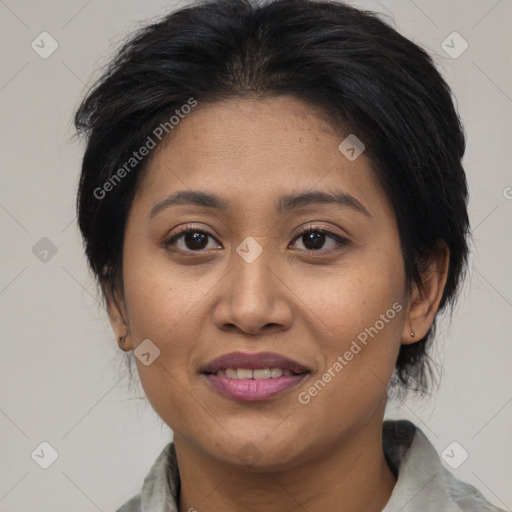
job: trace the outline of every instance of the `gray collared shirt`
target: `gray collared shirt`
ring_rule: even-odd
[[[506,512],[489,503],[476,488],[455,478],[442,464],[437,451],[420,429],[407,420],[390,421],[383,422],[383,449],[388,463],[397,475],[397,481],[390,498],[382,512]],[[157,458],[145,479],[140,493],[123,505],[117,512],[178,512],[178,500],[180,480],[174,444],[170,442]]]

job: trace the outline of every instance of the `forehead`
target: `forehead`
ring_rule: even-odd
[[[298,99],[287,96],[259,99],[234,99],[216,103],[200,104],[179,122],[167,138],[156,149],[136,196],[157,199],[176,190],[196,190],[200,188],[228,198],[230,204],[275,207],[275,198],[291,192],[312,190],[335,191],[343,190],[353,195],[365,195],[369,201],[375,201],[384,194],[379,188],[369,160],[364,153],[352,162],[337,148],[349,133],[344,132],[322,111]]]

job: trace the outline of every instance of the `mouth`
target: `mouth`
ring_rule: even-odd
[[[266,400],[294,387],[311,373],[311,370],[301,363],[281,355],[269,352],[262,352],[253,354],[239,352],[235,352],[217,358],[202,368],[200,372],[215,391],[234,399],[246,401]]]

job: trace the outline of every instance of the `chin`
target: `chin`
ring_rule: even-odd
[[[271,435],[269,438],[250,439],[250,437],[244,437],[244,439],[236,441],[232,438],[228,442],[222,449],[217,444],[215,452],[209,452],[212,456],[228,464],[238,466],[242,469],[256,473],[260,472],[264,472],[285,470],[295,465],[300,457],[300,453],[293,451],[298,448],[297,442],[292,440],[288,443],[275,438],[270,439]]]

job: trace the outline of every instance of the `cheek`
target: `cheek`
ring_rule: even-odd
[[[371,286],[361,278],[350,279],[346,277],[340,279],[337,284],[347,286],[336,288],[331,280],[328,293],[309,294],[309,302],[312,308],[318,298],[320,306],[313,310],[317,319],[314,327],[318,351],[322,354],[322,364],[311,381],[299,391],[298,399],[309,415],[325,432],[338,433],[340,425],[349,424],[363,426],[372,416],[386,397],[388,384],[393,372],[399,348],[404,306],[400,303],[401,289],[390,284],[389,280],[373,281]]]
[[[327,372],[325,379],[330,382],[324,387],[320,383],[318,396],[323,395],[319,402],[326,404],[331,398],[337,403],[358,410],[370,407],[384,392],[392,375],[400,346],[404,312],[404,280],[403,265],[400,253],[387,256],[381,252],[379,257],[357,258],[358,261],[338,269],[326,278],[302,278],[293,289],[304,303],[304,314],[312,323],[309,327],[314,334],[318,350],[322,357],[323,368],[319,368],[319,380]],[[317,413],[326,414],[319,409]]]
[[[162,265],[162,259],[141,250],[135,249],[127,252],[124,262],[124,287],[133,346],[140,380],[151,403],[158,410],[158,400],[173,401],[178,394],[180,383],[185,380],[190,351],[193,347],[194,340],[198,338],[198,330],[201,323],[195,317],[198,306],[205,294],[206,283],[201,280],[186,280],[186,272],[178,274],[170,264]],[[150,340],[157,348],[157,357],[148,367],[137,357],[137,347],[144,340]]]
[[[356,338],[362,332],[376,324],[380,331],[387,331],[392,338],[401,333],[401,318],[400,309],[405,309],[404,300],[404,281],[400,262],[395,263],[367,264],[360,264],[337,269],[324,276],[303,274],[300,280],[295,279],[294,292],[305,306],[304,316],[316,322],[315,325],[325,333],[325,339],[331,339],[332,343],[330,348],[338,348],[342,342]]]
[[[147,264],[140,265],[127,261],[125,267],[126,271],[125,292],[129,309],[130,329],[133,338],[135,360],[141,384],[148,400],[155,411],[168,425],[177,430],[186,429],[189,423],[201,420],[195,402],[188,391],[190,356],[194,349],[195,340],[200,339],[200,326],[204,324],[197,316],[201,299],[205,296],[204,282],[187,282],[165,269]],[[159,348],[158,357],[147,367],[137,356],[137,345],[148,338]]]
[[[142,249],[129,252],[124,261],[124,273],[125,293],[130,321],[136,342],[146,338],[152,339],[163,347],[179,347],[179,341],[189,339],[186,332],[195,330],[198,326],[194,319],[208,291],[212,289],[217,281],[214,276],[206,271],[200,272],[193,266],[181,266],[171,263],[161,249]]]

